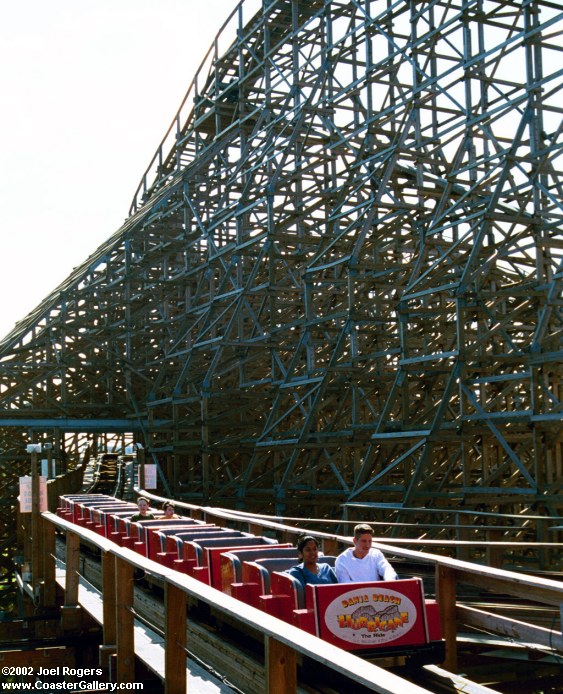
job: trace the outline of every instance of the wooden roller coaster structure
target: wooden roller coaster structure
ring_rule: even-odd
[[[437,0],[413,3],[384,0],[245,0],[237,4],[216,37],[142,179],[126,222],[0,343],[0,452],[4,527],[11,527],[17,475],[29,470],[24,446],[31,440],[48,443],[62,470],[74,466],[83,447],[111,435],[142,443],[148,460],[158,466],[161,492],[189,501],[289,514],[341,517],[343,503],[383,503],[394,508],[399,522],[413,520],[402,508],[419,509],[418,519],[431,524],[433,507],[556,517],[562,513],[561,386],[561,141],[562,8],[552,0]],[[533,539],[545,540],[537,526],[529,527]],[[387,513],[373,508],[374,521]],[[3,552],[3,571],[11,566]]]

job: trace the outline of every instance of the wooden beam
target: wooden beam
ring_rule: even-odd
[[[339,552],[339,543],[336,539],[330,538],[323,538],[322,543],[323,553],[330,556],[333,555],[337,555]]]
[[[55,578],[56,574],[55,549],[55,526],[43,518],[41,518],[43,565],[42,604],[43,607],[53,607],[56,602],[56,582]]]
[[[265,641],[266,661],[266,676],[267,694],[291,694],[297,692],[296,657],[296,653],[292,648],[272,637],[266,637]]]
[[[557,607],[561,606],[561,589],[554,580],[535,577],[533,582],[529,581],[527,576],[498,569],[496,574],[492,574],[490,568],[477,565],[473,565],[471,571],[467,570],[462,566],[458,572],[458,579],[463,582],[477,587],[485,591],[508,594],[517,597],[532,600]]]
[[[458,604],[456,612],[458,621],[463,624],[482,628],[493,633],[503,635],[513,641],[538,645],[550,650],[563,652],[563,637],[560,631],[529,624],[500,615]]]
[[[116,555],[115,562],[115,585],[116,605],[115,620],[117,625],[116,636],[117,673],[116,678],[118,683],[134,682],[135,665],[134,642],[134,617],[133,613],[134,597],[134,587],[133,583],[134,567],[125,560]]]
[[[69,607],[75,607],[78,603],[79,571],[80,549],[80,538],[78,534],[68,531],[66,535],[66,563],[65,586],[65,591],[64,606]]]
[[[487,559],[487,564],[492,567],[501,568],[503,561],[503,548],[497,544],[502,540],[503,532],[497,529],[493,528],[486,531],[487,537],[486,549]]]
[[[165,694],[185,694],[187,682],[186,659],[187,620],[186,615],[186,595],[184,591],[166,582],[165,587]]]
[[[449,672],[457,673],[457,647],[456,638],[457,634],[456,619],[456,573],[454,569],[439,565],[436,568],[436,593],[440,611],[442,630],[446,645],[445,647],[446,651],[444,666]]]
[[[107,551],[101,554],[102,566],[102,581],[103,603],[103,645],[106,649],[116,645],[116,640],[116,560],[114,555]]]
[[[32,499],[31,528],[31,538],[32,542],[31,549],[31,562],[32,584],[34,591],[39,588],[39,584],[43,577],[43,567],[41,541],[42,539],[42,531],[40,511],[40,482],[37,453],[31,453]]]

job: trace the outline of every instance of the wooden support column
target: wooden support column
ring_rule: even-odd
[[[494,542],[498,542],[502,540],[503,536],[503,531],[496,529],[491,529],[486,531],[487,539],[486,549],[487,563],[490,566],[494,568],[502,568],[503,560],[503,548],[489,543]]]
[[[36,452],[31,452],[32,501],[31,524],[31,564],[32,584],[34,592],[39,590],[39,581],[41,580],[42,569],[41,534],[42,530],[41,526],[40,505],[40,483],[38,458]]]
[[[76,606],[78,602],[79,574],[80,546],[80,539],[79,535],[69,530],[66,537],[66,565],[65,588],[65,595],[64,606]]]
[[[137,448],[138,476],[139,474],[139,486],[141,490],[145,490],[145,452],[143,448]]]
[[[201,471],[202,477],[203,497],[205,501],[209,498],[210,480],[209,427],[208,414],[209,394],[208,390],[202,390],[200,399],[201,421]]]
[[[457,675],[457,646],[456,639],[457,635],[456,618],[456,571],[450,568],[438,565],[436,568],[436,594],[440,610],[441,621],[443,636],[445,640],[445,659],[443,665],[445,669]]]
[[[56,603],[56,573],[55,550],[55,528],[54,524],[42,518],[42,533],[43,539],[42,543],[43,555],[43,569],[42,573],[44,581],[42,588],[42,607],[53,607]]]
[[[549,514],[542,504],[538,509],[538,513],[545,514],[545,518],[536,520],[536,541],[540,543],[545,543],[550,541],[547,531]],[[541,547],[538,550],[538,562],[540,569],[544,569],[547,567],[551,566],[552,556],[552,550]]]
[[[109,659],[111,655],[115,654],[116,650],[116,579],[115,556],[109,552],[103,552],[101,557],[102,561],[102,587],[103,609],[103,643],[99,651],[99,661],[101,666],[105,668],[109,668]]]
[[[456,532],[458,541],[465,542],[469,541],[471,538],[469,530],[465,526],[471,523],[471,519],[468,515],[461,513],[456,514],[456,526],[457,524]],[[470,556],[469,547],[466,545],[457,545],[456,552],[456,558],[463,561],[470,561]]]
[[[267,694],[292,694],[297,692],[297,688],[296,653],[292,648],[271,637],[266,637],[265,659]]]
[[[64,605],[61,609],[61,622],[63,630],[69,630],[79,628],[81,620],[81,609],[78,604],[79,576],[80,544],[80,537],[75,533],[67,530],[66,541],[66,565]]]
[[[256,522],[249,522],[248,527],[248,532],[254,535],[263,535],[264,529],[264,528],[260,523]]]
[[[186,656],[186,631],[187,627],[186,612],[186,594],[180,589],[166,582],[165,588],[165,694],[185,694],[187,685]]]
[[[135,682],[134,627],[133,605],[134,601],[134,585],[133,581],[134,567],[116,555],[115,560],[115,588],[116,608],[115,615],[116,627],[117,683]]]
[[[30,538],[30,534],[28,530],[30,527],[30,513],[22,513],[18,504],[16,514],[16,539],[18,547],[22,548],[24,553],[23,556],[24,561],[29,561],[31,556],[31,552],[29,544]]]

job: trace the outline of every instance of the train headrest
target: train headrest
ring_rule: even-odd
[[[243,579],[261,583],[260,589],[263,594],[270,594],[270,576],[274,571],[279,572],[283,571],[296,563],[296,558],[292,557],[281,558],[265,558],[254,561],[247,561],[243,562]]]
[[[249,549],[238,549],[223,553],[221,563],[230,565],[232,572],[232,580],[238,583],[241,579],[242,573],[242,561],[254,561],[266,558],[291,558],[294,563],[298,561],[296,552],[293,546],[274,546],[260,547]]]
[[[294,565],[300,560],[295,556],[291,557],[265,557],[261,559],[257,559],[256,563],[266,569],[270,574],[274,571],[284,571]]]
[[[237,540],[245,540],[252,536],[244,534],[239,531],[224,531],[218,530],[217,533],[207,533],[193,539],[193,542],[202,547],[222,546],[220,543],[224,541],[230,541],[233,546],[235,546]]]

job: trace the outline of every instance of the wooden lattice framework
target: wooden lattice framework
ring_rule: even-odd
[[[556,0],[437,0],[417,2],[383,0],[244,0],[225,23],[141,182],[126,223],[0,344],[0,397],[3,432],[36,430],[44,439],[70,431],[132,431],[159,465],[164,488],[175,496],[282,512],[339,514],[338,505],[349,501],[380,501],[424,508],[484,505],[517,513],[531,508],[554,516],[562,511],[561,388],[561,219],[562,15]]]

